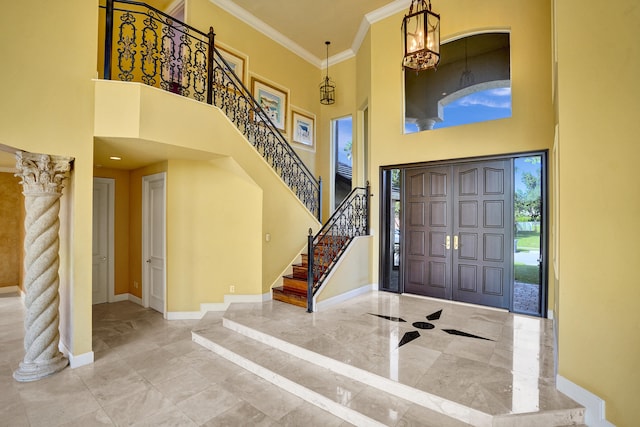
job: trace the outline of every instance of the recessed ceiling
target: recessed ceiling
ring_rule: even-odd
[[[367,24],[409,7],[410,0],[320,0],[210,0],[219,6],[273,38],[295,50],[302,50],[295,53],[319,66],[326,56],[325,40],[331,42],[329,56],[343,56],[355,53],[350,50],[354,47],[358,48],[361,41],[358,34],[363,23]],[[275,30],[276,34],[269,30]]]
[[[149,141],[136,139],[118,138],[95,138],[94,143],[94,167],[100,167],[130,170],[135,169],[170,159],[177,159],[199,161],[205,161],[217,158],[222,156],[217,154]],[[119,157],[122,160],[111,160],[113,156]]]

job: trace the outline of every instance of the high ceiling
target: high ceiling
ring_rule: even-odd
[[[308,61],[320,66],[326,55],[325,41],[330,41],[329,56],[336,58],[347,57],[354,54],[367,31],[368,25],[392,14],[408,9],[411,0],[258,0],[209,0],[216,4],[268,36],[293,50]]]

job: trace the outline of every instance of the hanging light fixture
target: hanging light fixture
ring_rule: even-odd
[[[421,71],[436,68],[440,60],[440,16],[432,12],[431,7],[431,1],[427,4],[425,0],[412,0],[408,14],[404,17],[402,26],[404,41],[404,49],[403,68]]]
[[[329,78],[328,73],[329,64],[328,59],[328,50],[330,41],[325,41],[326,47],[326,72],[326,76],[320,86],[320,103],[326,105],[330,105],[335,103],[335,85],[333,81]]]

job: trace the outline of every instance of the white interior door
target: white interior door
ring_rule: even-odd
[[[166,281],[165,250],[165,213],[166,209],[165,198],[165,173],[161,173],[143,177],[143,257],[143,297],[144,305],[164,314],[165,310],[165,285]]]
[[[92,261],[92,300],[93,304],[107,303],[110,300],[109,296],[113,297],[113,207],[114,199],[113,201],[114,179],[94,178],[93,195],[93,216]]]

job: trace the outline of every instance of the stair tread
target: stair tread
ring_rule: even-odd
[[[403,399],[334,372],[324,367],[310,363],[273,347],[242,335],[226,328],[220,323],[217,327],[193,333],[214,344],[208,348],[235,363],[266,379],[338,416],[355,425],[394,425],[396,420],[389,418],[394,412],[410,425],[420,420],[420,425],[427,427],[466,427],[470,425],[448,417],[440,413],[421,407]],[[224,348],[222,354],[215,350],[216,345]],[[257,365],[248,368],[245,360]],[[380,411],[380,407],[394,410]]]

